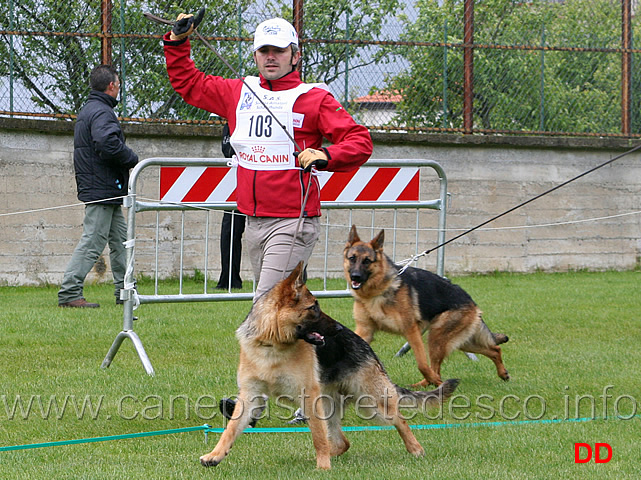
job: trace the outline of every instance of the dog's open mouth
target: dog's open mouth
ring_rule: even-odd
[[[323,346],[325,345],[325,341],[324,336],[317,332],[310,332],[306,334],[305,339],[308,343],[310,343],[314,345]]]
[[[360,282],[354,281],[352,279],[351,284],[352,289],[356,290],[360,288],[362,284]]]

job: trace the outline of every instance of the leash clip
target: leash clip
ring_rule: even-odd
[[[237,168],[239,164],[239,163],[238,159],[236,155],[234,155],[228,160],[227,165],[227,166],[233,168]]]

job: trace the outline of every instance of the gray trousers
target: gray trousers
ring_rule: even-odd
[[[308,262],[320,234],[320,217],[309,217],[302,220],[289,263],[286,265],[292,241],[296,232],[297,218],[247,217],[246,222],[245,238],[252,267],[257,285],[254,300],[267,291],[286,276],[290,274],[300,261]]]
[[[120,205],[89,204],[85,206],[85,215],[83,223],[83,233],[77,245],[67,266],[58,296],[59,303],[64,303],[83,298],[83,287],[85,278],[92,268],[107,244],[109,244],[110,252],[110,261],[114,282],[115,290],[114,294],[118,297],[121,288],[123,288],[126,265],[126,252],[123,243],[126,239],[126,222]]]

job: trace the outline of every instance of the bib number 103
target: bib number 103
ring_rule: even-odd
[[[272,129],[273,117],[270,115],[252,115],[249,120],[249,130],[248,135],[250,138],[253,137],[261,138],[262,137],[271,137],[273,132]]]

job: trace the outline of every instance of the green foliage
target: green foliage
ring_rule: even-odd
[[[101,31],[100,1],[72,0],[61,2],[54,0],[23,0],[0,4],[0,18],[6,19],[1,28],[44,33],[40,35],[28,35],[9,38],[5,35],[0,45],[0,76],[6,77],[9,72],[31,93],[31,103],[51,113],[75,114],[84,103],[89,92],[88,82],[90,70],[101,62],[101,39],[95,35]],[[239,14],[251,3],[247,0],[232,3],[219,0],[196,1],[186,0],[178,6],[159,0],[153,0],[146,2],[113,2],[111,31],[116,37],[112,39],[113,61],[120,71],[122,88],[120,114],[127,117],[158,118],[187,118],[208,119],[209,114],[185,104],[173,90],[166,75],[162,43],[159,37],[170,29],[151,22],[142,15],[147,11],[172,20],[181,12],[192,13],[204,5],[208,12],[200,29],[204,35],[243,37],[248,33],[238,23]],[[229,75],[229,71],[215,55],[197,42],[193,42],[196,61],[199,68],[211,74]],[[225,42],[217,46],[220,53],[232,61],[238,54],[237,43]],[[78,34],[73,37],[65,32]],[[131,35],[143,35],[136,39]],[[17,106],[17,110],[29,108]]]
[[[621,56],[612,52],[535,50],[508,48],[482,48],[486,46],[503,46],[612,48],[620,45],[621,17],[619,3],[606,0],[551,2],[540,0],[529,2],[517,2],[510,0],[475,1],[474,22],[474,42],[481,46],[474,50],[474,127],[479,129],[570,132],[618,132],[620,125]],[[388,89],[403,92],[403,97],[395,122],[414,127],[462,127],[463,117],[463,12],[464,2],[454,1],[421,0],[417,3],[418,19],[403,18],[407,26],[403,39],[409,42],[446,42],[448,47],[408,47],[396,49],[396,53],[407,58],[412,67],[388,81]]]
[[[143,39],[125,40],[120,50],[113,55],[116,59],[122,53],[121,64],[127,69],[127,98],[131,98],[128,116],[147,118],[171,118],[208,120],[210,114],[186,104],[172,88],[167,77],[162,42],[156,38],[147,40]],[[150,5],[146,3],[126,2],[125,27],[126,31],[132,33],[152,32],[157,35],[164,34],[170,27],[153,24],[142,15],[146,10],[171,20],[181,13],[196,13],[202,6],[207,9],[204,19],[198,30],[206,37],[244,37],[248,36],[244,23],[239,24],[239,15],[252,3],[247,0],[239,2],[224,2],[220,0],[195,1],[189,0],[176,5],[168,6],[165,1]],[[208,74],[224,76],[228,77],[233,75],[214,53],[194,38],[190,41],[192,45],[192,57],[200,70]],[[212,46],[233,65],[238,66],[248,62],[246,51],[239,55],[237,42],[213,42]]]
[[[310,0],[305,2],[305,37],[315,39],[314,43],[305,44],[304,53],[303,74],[306,81],[317,81],[331,83],[344,73],[344,62],[347,57],[351,69],[356,69],[375,62],[370,53],[370,48],[342,43],[332,43],[327,41],[357,39],[364,42],[379,40],[383,40],[383,30],[389,18],[400,8],[401,4],[398,0],[379,0],[375,1],[357,0],[341,0],[330,2],[323,0]]]
[[[579,0],[553,1],[478,0],[474,2],[474,129],[519,132],[619,133],[621,129],[621,53],[606,50],[621,47],[621,3],[608,0]],[[304,0],[303,4],[303,48],[302,71],[304,81],[329,83],[333,91],[343,90],[346,97],[354,96],[350,89],[375,91],[383,89],[403,95],[390,126],[437,129],[463,127],[463,78],[464,2],[459,0],[419,0],[410,3],[397,0]],[[3,36],[0,42],[0,98],[11,98],[13,111],[73,115],[81,108],[88,94],[88,74],[101,58],[101,2],[97,0],[11,0],[0,3],[0,30],[23,33]],[[235,2],[186,0],[181,2],[113,0],[111,28],[113,61],[121,71],[122,93],[118,114],[125,117],[162,119],[211,120],[210,114],[186,104],[172,89],[166,74],[160,36],[170,28],[147,21],[142,12],[148,11],[172,20],[181,12],[194,12],[204,5],[208,11],[199,31],[211,39],[215,48],[243,75],[256,74],[249,40],[257,23],[276,14],[292,21],[292,2],[283,0],[239,1]],[[197,41],[192,42],[192,58],[202,72],[229,77],[235,76],[213,53]],[[632,68],[632,132],[641,130],[641,75],[635,53]],[[633,48],[641,36],[641,23],[633,19]],[[342,99],[351,112],[356,108],[348,98]],[[402,33],[394,31],[400,21]]]

